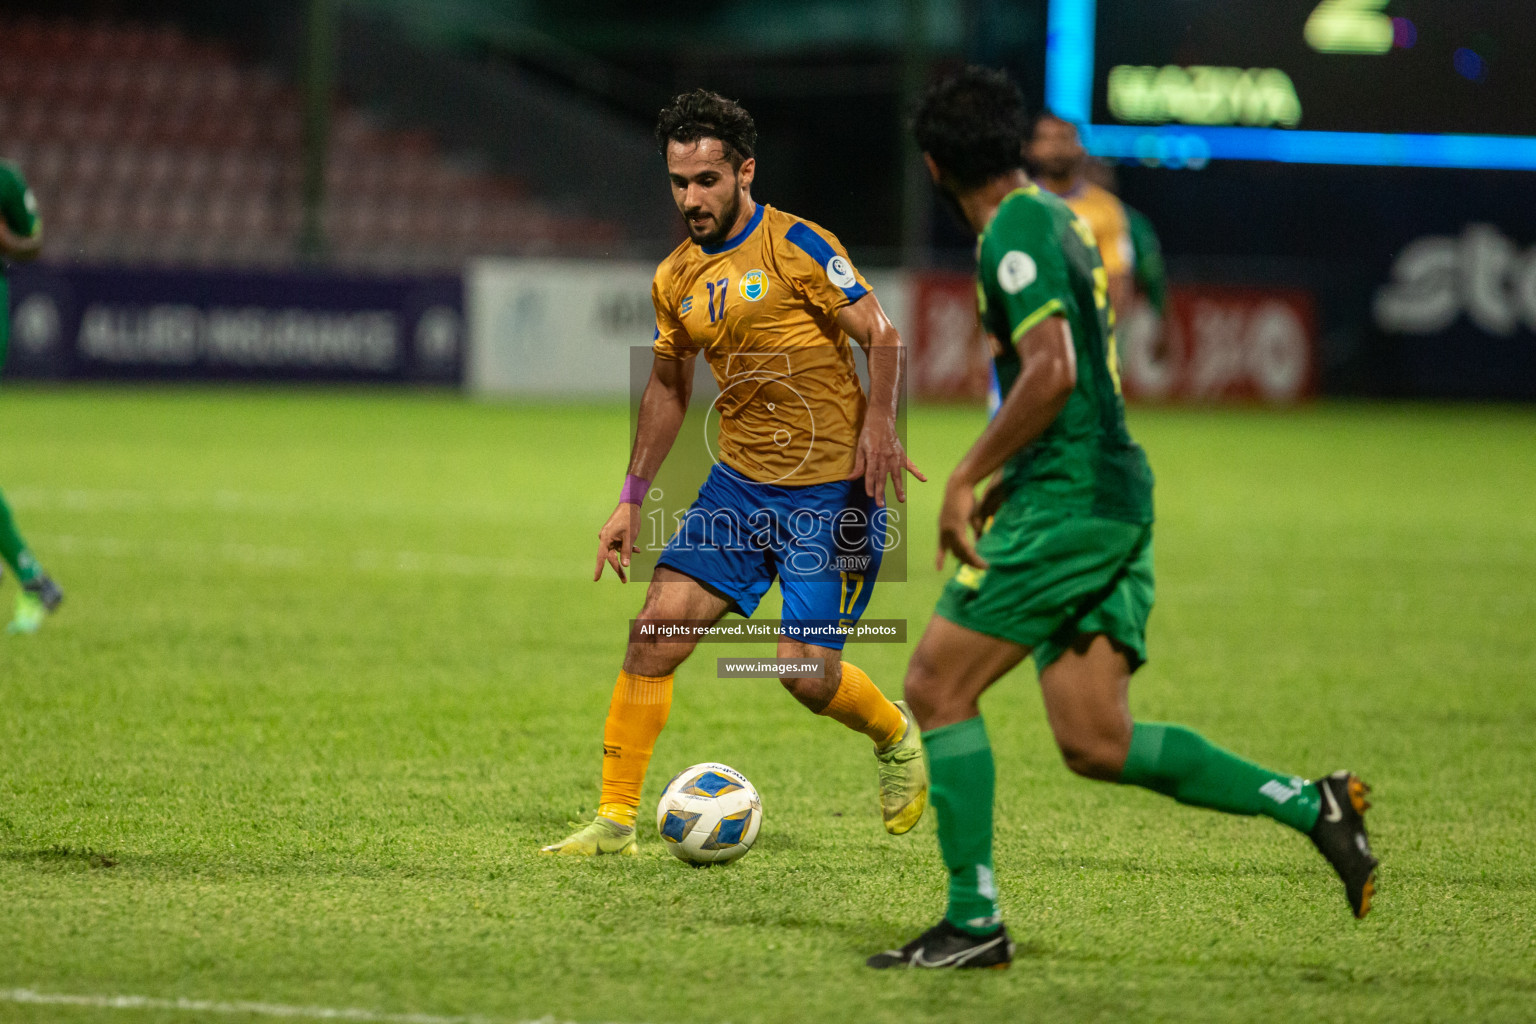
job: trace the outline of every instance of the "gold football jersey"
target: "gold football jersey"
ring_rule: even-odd
[[[659,358],[683,359],[701,350],[722,392],[714,405],[719,418],[717,458],[754,482],[796,487],[842,479],[852,471],[866,403],[847,336],[836,321],[836,312],[866,295],[870,289],[834,236],[811,223],[759,203],[749,223],[734,236],[712,248],[684,242],[658,266],[652,291],[657,321],[654,349]]]
[[[1130,237],[1128,220],[1122,205],[1116,196],[1105,189],[1091,182],[1081,181],[1072,190],[1060,197],[1076,215],[1088,223],[1097,241],[1105,271],[1111,276],[1132,273],[1134,266],[1134,250]]]

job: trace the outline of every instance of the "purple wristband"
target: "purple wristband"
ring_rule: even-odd
[[[620,503],[642,504],[649,487],[649,481],[634,475],[626,475],[620,498]]]

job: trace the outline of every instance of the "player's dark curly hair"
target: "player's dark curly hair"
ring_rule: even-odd
[[[924,96],[913,119],[912,132],[919,148],[930,155],[951,186],[962,190],[977,189],[995,176],[1024,167],[1023,148],[1031,129],[1021,91],[1003,71],[971,65],[933,84]]]
[[[736,169],[744,160],[754,157],[757,134],[754,122],[749,113],[737,103],[711,91],[700,88],[676,96],[670,104],[661,110],[655,130],[655,138],[664,157],[669,142],[691,143],[703,138],[717,139],[723,144],[727,158]]]

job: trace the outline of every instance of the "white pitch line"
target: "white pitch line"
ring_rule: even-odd
[[[363,1009],[275,1004],[259,1002],[170,999],[130,995],[79,995],[39,992],[28,989],[0,990],[0,1002],[36,1005],[73,1006],[97,1009],[130,1010],[162,1010],[299,1019],[354,1021],[366,1024],[511,1024],[496,1019],[477,1016],[377,1012]],[[547,1016],[538,1021],[528,1021],[521,1024],[559,1024]]]
[[[580,572],[558,563],[447,553],[370,550],[320,552],[299,548],[239,543],[210,544],[153,540],[133,541],[118,537],[36,534],[31,536],[38,550],[117,559],[229,564],[265,569],[424,575],[518,579],[580,580]]]
[[[12,486],[5,493],[15,508],[89,513],[208,512],[303,518],[344,518],[352,522],[361,517],[441,521],[445,519],[468,520],[489,523],[514,523],[532,516],[561,517],[587,510],[583,506],[548,497],[531,500],[521,493],[514,499],[469,501],[446,498],[418,501],[373,498],[339,497],[308,494],[252,493],[224,490],[207,492],[82,488],[53,488]]]

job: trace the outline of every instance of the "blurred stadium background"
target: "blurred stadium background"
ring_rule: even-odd
[[[1048,104],[1084,125],[1085,139],[1161,236],[1173,287],[1164,316],[1126,315],[1122,343],[1129,394],[1139,399],[1290,403],[1321,395],[1536,399],[1536,261],[1523,250],[1536,237],[1535,122],[1522,96],[1532,74],[1511,5],[1398,1],[1323,20],[1330,4],[956,0],[805,0],[692,8],[528,0],[282,0],[271,2],[81,0],[0,5],[0,156],[19,163],[37,194],[48,235],[41,263],[13,269],[11,377],[423,380],[503,394],[622,394],[625,348],[647,342],[649,269],[681,238],[649,133],[654,112],[674,92],[703,83],[744,101],[762,131],[759,198],[830,226],[867,269],[914,350],[912,386],[918,397],[975,397],[986,373],[969,314],[968,241],[935,203],[904,134],[902,113],[930,77],[964,59],[1008,67],[1037,109]],[[1425,148],[1448,131],[1472,142]]]
[[[1175,1020],[1391,1022],[1536,1019],[1536,864],[1532,864],[1536,637],[1536,56],[1526,0],[731,0],[691,5],[535,0],[0,0],[0,154],[28,176],[46,226],[41,260],[10,266],[12,336],[0,402],[0,486],[67,601],[36,637],[0,636],[0,1021],[304,1018],[370,1020],[1096,1021]],[[598,733],[636,588],[590,584],[592,534],[613,506],[627,449],[631,352],[650,343],[652,268],[682,237],[650,129],[673,93],[703,84],[744,102],[761,129],[757,198],[820,223],[844,240],[911,346],[909,451],[937,482],[979,429],[988,367],[975,323],[971,241],[934,200],[902,120],[924,83],[963,60],[1006,66],[1031,102],[1073,119],[1126,200],[1157,228],[1169,272],[1167,304],[1124,313],[1120,341],[1131,424],[1159,475],[1157,652],[1134,686],[1137,714],[1196,723],[1217,741],[1293,771],[1357,768],[1378,788],[1371,837],[1385,864],[1377,910],[1358,926],[1301,838],[1073,778],[1060,766],[1025,670],[985,704],[999,756],[998,875],[1022,962],[988,979],[874,978],[857,965],[936,911],[943,893],[930,817],[908,838],[881,833],[868,754],[777,692],[716,686],[711,650],[686,665],[644,802],[681,766],[717,757],[749,774],[769,808],[758,848],[730,871],[685,872],[652,841],[630,865],[553,863],[533,852],[595,806]],[[881,584],[868,615],[922,623],[942,582],[931,561],[939,486],[912,490],[909,585]],[[894,696],[911,648],[869,643],[858,660]]]

